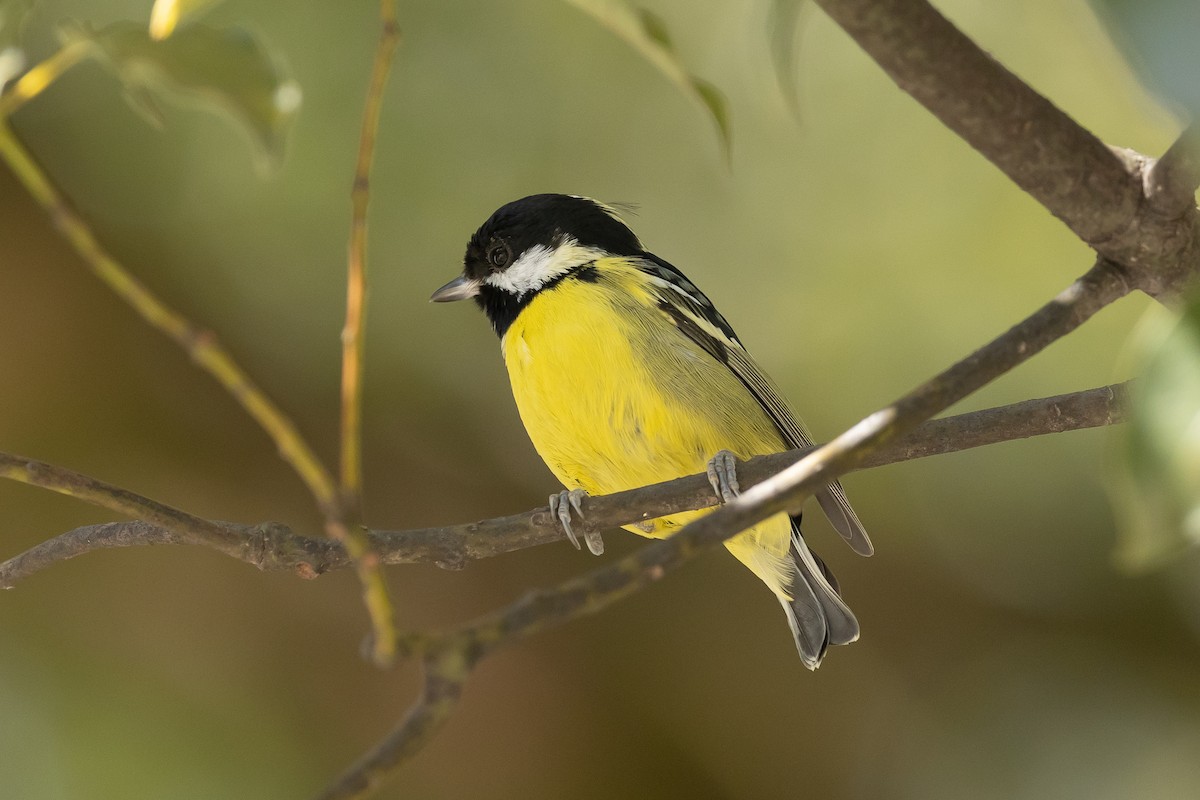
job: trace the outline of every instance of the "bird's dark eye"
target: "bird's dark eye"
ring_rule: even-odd
[[[491,265],[497,268],[502,268],[508,265],[511,255],[509,248],[504,244],[497,244],[490,249],[488,253],[488,259]]]

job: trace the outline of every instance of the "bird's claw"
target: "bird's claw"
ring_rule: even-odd
[[[578,538],[573,530],[571,520],[571,514],[572,508],[581,519],[584,515],[582,507],[582,499],[588,496],[586,491],[581,489],[564,490],[549,497],[550,514],[556,516],[568,539],[577,549],[581,548]],[[601,555],[604,551],[603,540],[598,532],[587,531],[583,536],[590,552],[595,555]]]
[[[708,479],[719,500],[728,503],[741,492],[737,477],[737,458],[730,450],[721,450],[716,453],[707,465],[706,471]]]

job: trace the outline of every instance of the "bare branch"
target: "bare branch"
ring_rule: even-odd
[[[1192,123],[1168,150],[1144,175],[1144,192],[1151,205],[1163,216],[1174,219],[1195,208],[1195,194],[1200,185],[1200,124]]]
[[[924,0],[816,0],[819,4],[884,70],[902,88],[1065,223],[1086,243],[1104,242],[1123,230],[1134,215],[1141,196],[1140,188],[1103,143],[981,49]]]
[[[1188,185],[1195,189],[1197,170],[1189,133],[1164,158],[1166,166],[1147,172],[1153,160],[1132,152],[1110,148],[993,59],[924,0],[817,0],[818,4],[907,92],[1096,250],[1099,255],[1124,266],[1131,284],[1156,298],[1176,293],[1200,270],[1200,221]]]
[[[245,539],[235,531],[138,494],[70,470],[32,459],[0,453],[0,477],[47,489],[103,507],[118,513],[142,518],[147,523],[173,531],[178,540],[183,543],[207,545],[236,558],[244,559]],[[5,573],[0,566],[0,576]]]
[[[1029,437],[1119,423],[1123,421],[1122,403],[1126,388],[1121,384],[983,410],[926,422],[910,434],[881,448],[863,460],[860,470]],[[455,570],[471,562],[565,539],[561,529],[544,507],[525,513],[454,526],[398,531],[369,531],[370,548],[384,564],[431,563]],[[17,582],[55,563],[99,549],[162,544],[190,544],[195,543],[168,528],[141,521],[95,524],[68,531],[0,564],[0,588],[11,588]],[[345,549],[335,540],[302,536],[279,522],[256,525],[217,522],[223,530],[236,532],[241,545],[234,550],[221,550],[263,570],[291,571],[307,579],[349,565]],[[587,518],[576,523],[578,530],[600,532],[646,519],[715,505],[716,500],[705,476],[695,475],[624,492],[586,499]],[[798,461],[815,447],[754,458],[739,466],[739,480],[750,487]]]
[[[424,659],[424,681],[421,694],[396,728],[376,747],[346,771],[342,777],[319,795],[317,800],[350,800],[367,796],[373,791],[389,772],[420,750],[449,718],[456,707],[472,665],[455,653],[445,651]]]

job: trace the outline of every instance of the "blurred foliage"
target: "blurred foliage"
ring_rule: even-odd
[[[1137,357],[1142,364],[1141,373],[1130,394],[1130,420],[1118,438],[1121,444],[1114,466],[1112,497],[1122,522],[1121,562],[1131,567],[1155,566],[1200,541],[1200,301],[1194,298],[1177,319],[1165,313],[1149,314],[1138,336]]]
[[[797,46],[798,30],[805,13],[814,8],[808,0],[772,0],[767,18],[766,33],[770,46],[776,77],[786,102],[799,119],[801,114],[800,101],[800,90],[798,84],[798,65],[799,50]]]
[[[659,16],[645,9],[635,9],[623,0],[565,0],[603,25],[636,50],[640,55],[657,68],[682,92],[693,99],[708,111],[718,129],[724,149],[729,150],[731,132],[726,100],[720,91],[711,83],[688,72],[680,58],[672,41],[666,24]]]
[[[20,31],[24,18],[32,4],[32,0],[0,0],[0,52],[8,47],[19,45]]]
[[[245,30],[193,24],[164,39],[153,37],[144,23],[114,22],[95,32],[74,34],[89,39],[118,71],[131,104],[156,124],[161,124],[162,114],[148,92],[154,89],[195,94],[208,106],[228,113],[248,130],[268,164],[277,164],[282,158],[286,136],[300,106],[301,88],[289,78],[279,56],[270,54],[261,40]]]
[[[1200,111],[1200,48],[1196,45],[1200,33],[1200,4],[1192,0],[1091,0],[1114,39],[1145,85],[1162,100],[1195,119]]]
[[[156,0],[151,10],[148,29],[151,37],[155,39],[163,39],[173,34],[176,29],[192,22],[220,0]]]
[[[430,307],[428,293],[458,271],[465,238],[499,204],[534,191],[562,191],[639,204],[638,235],[705,289],[821,437],[855,421],[1014,323],[1088,267],[1090,251],[900,91],[819,12],[791,40],[802,127],[775,86],[771,0],[645,3],[668,28],[681,64],[721,86],[734,130],[728,168],[707,120],[652,63],[562,1],[417,0],[401,6],[404,35],[384,109],[371,206],[371,298],[367,350],[367,522],[376,527],[411,527],[512,513],[542,503],[555,485],[520,429],[492,332],[471,307]],[[1100,488],[1104,430],[1014,443],[850,476],[845,484],[879,549],[873,560],[854,558],[817,519],[808,527],[863,623],[863,640],[833,652],[815,676],[801,669],[776,602],[732,560],[716,553],[605,613],[506,650],[483,664],[450,725],[379,797],[749,798],[811,794],[832,798],[1194,798],[1198,775],[1200,564],[1192,553],[1137,578],[1113,570],[1114,529]],[[6,793],[21,798],[306,797],[393,726],[418,685],[412,664],[382,674],[357,657],[366,622],[352,574],[306,582],[256,571],[201,549],[151,548],[98,553],[57,566],[0,598],[0,754]],[[280,170],[263,181],[242,136],[212,115],[165,103],[161,130],[130,113],[113,72],[86,62],[18,111],[11,123],[120,260],[164,297],[218,334],[327,455],[335,453],[339,345],[350,190],[363,96],[378,30],[374,5],[225,1],[205,13],[213,30],[241,26],[284,56],[305,97]],[[315,533],[321,524],[305,491],[235,404],[86,273],[41,212],[0,168],[0,448],[63,464],[213,518],[284,521]],[[947,0],[937,5],[999,59],[1107,141],[1155,155],[1172,143],[1179,122],[1147,98],[1085,2]],[[418,567],[388,571],[404,626],[445,628],[595,565],[566,546],[513,555],[453,573]],[[1113,357],[1149,301],[1130,297],[963,406],[982,407],[1125,379]],[[6,556],[103,514],[42,491],[0,483],[0,538]],[[41,0],[27,17],[23,42],[30,65],[54,53],[61,20],[146,24],[144,0]],[[606,559],[642,544],[614,531]]]

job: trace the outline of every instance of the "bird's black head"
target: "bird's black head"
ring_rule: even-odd
[[[643,254],[643,248],[635,235],[617,216],[613,209],[588,198],[556,194],[538,194],[517,200],[500,207],[471,237],[465,253],[463,275],[435,292],[432,300],[449,301],[475,297],[501,336],[519,312],[537,292],[551,288],[568,275],[599,258],[610,256],[637,256]]]

